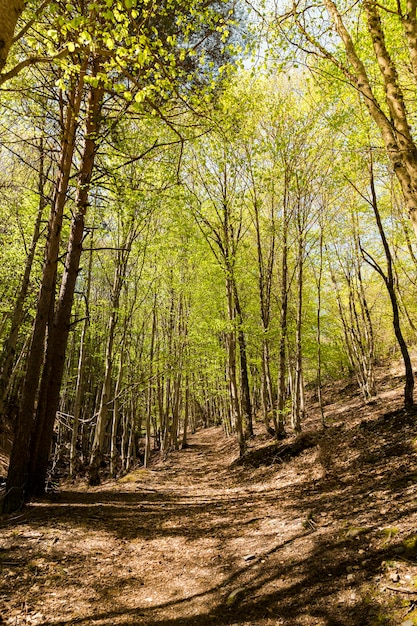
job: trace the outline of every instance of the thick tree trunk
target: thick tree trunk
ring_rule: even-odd
[[[59,399],[65,363],[65,357],[71,322],[71,315],[76,282],[79,269],[84,233],[85,216],[87,211],[91,177],[93,172],[96,149],[97,132],[99,127],[99,117],[103,94],[102,88],[95,88],[90,91],[86,125],[85,142],[79,177],[75,213],[72,220],[71,229],[62,282],[52,326],[48,335],[47,353],[42,384],[46,391],[45,402],[40,403],[37,411],[31,445],[29,471],[29,494],[43,494],[55,419],[59,404]]]
[[[26,372],[10,460],[6,489],[6,495],[3,502],[3,513],[9,513],[19,508],[27,496],[28,478],[27,472],[35,406],[44,354],[44,344],[47,324],[54,292],[64,207],[65,206],[75,144],[77,121],[82,98],[86,64],[83,64],[76,83],[70,95],[66,115],[59,172],[48,225],[48,234],[42,278],[35,319],[26,367]]]
[[[400,184],[408,213],[416,236],[417,236],[417,149],[413,140],[404,103],[404,99],[395,66],[388,52],[385,42],[385,37],[378,11],[377,3],[368,1],[364,2],[364,6],[368,22],[368,30],[373,43],[375,55],[384,84],[385,99],[389,109],[390,117],[386,115],[372,88],[366,69],[358,54],[353,41],[346,27],[341,14],[332,0],[324,0],[325,5],[334,23],[336,29],[345,47],[347,58],[353,69],[353,74],[346,68],[341,67],[331,55],[327,54],[345,73],[349,81],[354,82],[372,118],[378,127],[394,172]],[[413,62],[417,59],[415,46],[416,38],[416,26],[411,20],[410,28],[407,32],[407,37],[412,49],[413,68],[417,69]],[[415,20],[415,5],[411,12]]]
[[[0,72],[3,70],[6,63],[8,54],[13,41],[14,34],[17,22],[24,8],[25,3],[24,0],[0,0]]]

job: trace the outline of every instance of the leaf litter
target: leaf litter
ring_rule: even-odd
[[[188,448],[172,452],[164,463],[156,458],[150,469],[138,468],[120,480],[106,481],[94,489],[80,482],[63,484],[57,496],[31,502],[18,516],[0,520],[0,624],[52,626],[64,625],[269,626],[275,625],[368,626],[417,624],[417,428],[416,417],[400,411],[402,387],[387,391],[371,404],[362,404],[357,396],[334,385],[325,389],[327,426],[323,431],[314,397],[310,398],[304,434],[275,444],[262,433],[262,424],[257,424],[257,436],[249,442],[249,452],[243,460],[236,462],[238,448],[233,438],[226,438],[219,426],[201,430],[190,437]]]

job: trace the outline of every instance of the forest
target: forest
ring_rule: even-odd
[[[189,450],[202,430],[208,456],[221,445],[233,447],[235,462],[245,466],[257,439],[283,458],[315,445],[317,432],[328,438],[335,421],[327,405],[338,402],[349,388],[367,416],[382,396],[382,368],[398,362],[398,377],[391,376],[392,388],[401,383],[392,412],[398,433],[415,428],[413,351],[417,340],[417,137],[417,0],[321,0],[268,3],[231,0],[107,0],[45,1],[0,0],[0,365],[0,439],[5,457],[2,519],[14,519],[25,504],[57,491],[62,480],[94,491],[141,468],[168,467]],[[242,623],[388,624],[390,622],[354,621],[251,621]],[[315,407],[314,434],[309,425],[312,401]]]

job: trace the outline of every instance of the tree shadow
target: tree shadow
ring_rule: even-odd
[[[39,531],[48,527],[74,529],[81,533],[92,528],[104,531],[121,540],[174,540],[181,537],[186,543],[213,537],[223,551],[222,556],[226,572],[220,582],[207,583],[203,591],[189,595],[178,595],[171,600],[152,606],[125,606],[117,599],[119,582],[106,581],[106,590],[116,598],[114,610],[92,610],[87,617],[77,619],[76,624],[145,624],[149,626],[190,626],[250,624],[254,626],[271,623],[271,619],[283,624],[318,623],[328,626],[366,626],[395,623],[387,616],[387,605],[398,608],[401,597],[389,589],[381,590],[377,580],[384,574],[384,563],[395,562],[417,568],[417,543],[412,533],[382,539],[380,530],[417,517],[416,490],[417,476],[413,471],[417,455],[408,438],[396,429],[394,421],[384,419],[375,428],[375,423],[361,423],[349,433],[349,464],[341,449],[347,442],[341,428],[329,429],[314,447],[299,451],[300,459],[292,458],[291,463],[321,464],[323,471],[320,479],[305,473],[303,480],[264,492],[247,485],[231,493],[187,494],[186,489],[138,487],[136,491],[119,493],[111,491],[88,492],[64,491],[57,502],[39,501],[28,507],[24,518],[16,522],[15,529],[29,525],[32,530]],[[242,565],[227,548],[229,540],[239,537],[243,528],[258,528],[257,523],[265,520],[262,511],[281,520],[298,520],[298,528],[280,542],[273,531],[269,534],[264,530],[265,547]],[[205,448],[187,449],[189,463],[203,455]],[[54,550],[54,561],[69,559],[58,543]],[[74,619],[44,622],[43,626],[74,624]],[[8,555],[25,565],[24,555],[17,549]],[[126,577],[122,583],[127,586],[138,583]],[[276,465],[277,475],[285,464]]]

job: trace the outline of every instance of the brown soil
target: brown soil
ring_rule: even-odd
[[[342,388],[327,389],[327,397],[339,400],[325,407],[329,427],[321,431],[316,404],[310,403],[305,435],[274,445],[261,435],[250,442],[251,450],[243,463],[236,463],[237,447],[234,440],[225,438],[220,428],[209,428],[192,435],[189,448],[172,454],[165,463],[157,463],[149,470],[139,469],[118,481],[108,482],[96,488],[65,484],[54,498],[35,501],[13,517],[0,520],[0,624],[16,625],[133,625],[236,626],[309,625],[348,626],[417,624],[417,456],[417,420],[396,410],[401,404],[401,380],[392,391],[392,379],[380,380],[381,393],[375,403],[366,405]]]

